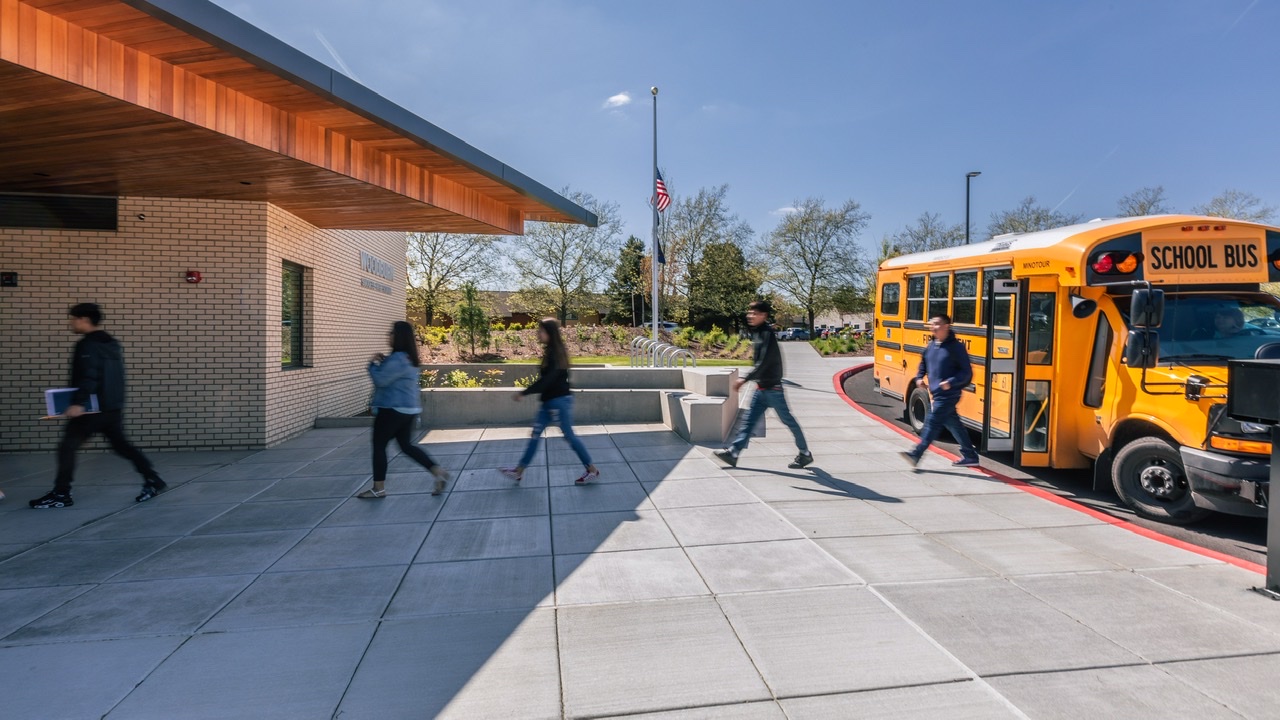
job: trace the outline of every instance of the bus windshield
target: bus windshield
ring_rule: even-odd
[[[1280,357],[1280,300],[1270,294],[1245,292],[1211,293],[1166,293],[1164,318],[1158,332],[1160,341],[1160,360],[1172,362],[1223,363],[1227,360],[1261,357]],[[1117,296],[1116,300],[1127,322],[1129,299]],[[1273,344],[1277,346],[1260,351],[1264,347]]]

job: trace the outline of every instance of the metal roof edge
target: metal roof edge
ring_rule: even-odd
[[[598,223],[595,215],[572,201],[430,122],[393,102],[208,0],[119,0],[124,4],[164,21],[222,50],[272,72],[382,126],[395,131],[562,214],[593,227]]]

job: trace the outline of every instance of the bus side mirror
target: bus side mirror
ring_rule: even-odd
[[[1157,366],[1159,353],[1159,337],[1157,333],[1147,330],[1134,329],[1129,331],[1128,338],[1124,351],[1125,364],[1131,368],[1149,369]]]
[[[1149,329],[1159,328],[1162,323],[1164,311],[1164,291],[1160,289],[1142,288],[1133,290],[1130,307],[1130,327]]]

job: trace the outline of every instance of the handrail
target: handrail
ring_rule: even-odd
[[[635,337],[630,345],[630,367],[661,367],[668,368],[696,366],[696,357],[690,350],[678,347],[668,343],[656,341],[649,338]]]

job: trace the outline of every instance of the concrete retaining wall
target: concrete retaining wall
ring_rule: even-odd
[[[539,405],[537,397],[526,397],[516,403],[519,391],[511,388],[456,389],[452,388],[423,389],[423,422],[432,427],[449,427],[483,425],[521,425],[531,423]],[[620,423],[656,423],[662,421],[661,389],[580,389],[573,391],[575,423],[585,424]]]

